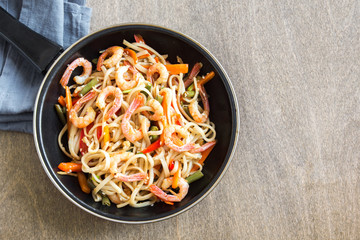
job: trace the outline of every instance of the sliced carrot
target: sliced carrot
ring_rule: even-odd
[[[58,167],[61,170],[68,173],[73,172],[78,172],[82,171],[82,164],[80,163],[67,162],[63,162],[59,164]]]
[[[70,90],[68,86],[65,86],[65,98],[67,113],[66,111],[67,119],[67,125],[68,137],[69,139],[69,135],[71,124],[71,122],[69,118],[69,114],[72,107],[72,101],[71,94]]]
[[[206,159],[212,150],[215,146],[215,143],[214,145],[208,148],[204,151],[202,152],[202,156],[200,160],[198,162],[199,164],[203,164]],[[197,171],[199,168],[196,164],[191,170],[191,172]]]
[[[66,96],[65,101],[66,99],[66,104],[67,112],[71,112],[70,111],[72,107],[72,101],[71,94],[70,90],[68,86],[65,86]]]
[[[144,68],[149,69],[151,65],[140,65]]]
[[[215,75],[216,74],[212,71],[205,76],[205,77],[200,80],[199,80],[198,84],[201,85],[203,85],[212,79]]]
[[[168,108],[169,104],[168,101],[167,92],[164,92],[162,96],[163,96],[163,100],[161,104],[162,104],[164,115],[164,116],[161,121],[162,121],[162,122],[165,128],[166,127],[167,127],[169,123],[168,122]],[[161,143],[165,144],[165,135],[164,137],[165,131],[163,131],[163,132],[160,136]]]
[[[181,167],[179,165],[179,167],[175,174],[174,175],[172,184],[172,188],[175,189],[178,187],[179,183],[180,175],[181,171]]]
[[[156,62],[157,64],[159,62],[159,58],[157,57],[154,58]]]
[[[138,60],[138,58],[135,52],[132,50],[128,48],[126,48],[125,50],[124,48],[124,53],[128,55],[132,58],[133,58],[134,64],[136,64]]]
[[[87,194],[88,194],[92,191],[91,190],[87,184],[87,179],[84,173],[83,172],[79,172],[77,173],[78,181],[82,191]]]
[[[163,202],[169,205],[174,205],[174,203],[173,202],[165,201]]]
[[[103,145],[105,148],[105,146],[110,140],[110,134],[108,125],[107,125],[105,126],[104,127],[104,132]]]
[[[165,66],[170,73],[170,74],[174,74],[187,73],[188,71],[188,64],[169,64],[165,65]]]
[[[65,107],[66,106],[66,102],[64,97],[61,95],[60,95],[58,99],[58,103],[62,106]]]
[[[142,59],[146,58],[150,56],[150,54],[144,54],[142,55],[137,57],[138,59]]]

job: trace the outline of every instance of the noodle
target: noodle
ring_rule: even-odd
[[[98,60],[97,70],[91,70],[91,74],[85,75],[86,66],[82,63],[88,60],[81,58],[77,59],[68,66],[74,69],[80,65],[84,67],[83,79],[82,83],[76,82],[68,87],[73,90],[72,99],[79,98],[67,114],[69,123],[60,131],[58,138],[59,148],[75,163],[81,164],[81,171],[87,174],[89,186],[92,190],[92,198],[97,202],[107,198],[119,208],[126,206],[141,207],[152,205],[159,200],[169,204],[181,201],[186,195],[189,187],[186,178],[203,168],[203,152],[211,150],[216,142],[216,135],[215,126],[209,119],[209,105],[207,101],[205,89],[198,84],[202,78],[198,76],[193,76],[192,87],[185,88],[184,81],[187,71],[174,74],[166,68],[169,63],[166,59],[168,55],[162,55],[142,41],[131,43],[123,39],[123,43],[128,49],[115,46],[104,50]],[[90,81],[96,78],[98,82],[87,92],[83,93]],[[71,74],[64,75],[61,81],[62,86],[67,86]],[[183,65],[182,60],[178,57],[179,65]],[[66,174],[62,170],[58,174]],[[74,172],[68,174],[74,176]],[[197,104],[202,102],[202,106]]]

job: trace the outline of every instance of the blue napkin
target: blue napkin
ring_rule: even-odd
[[[9,44],[4,40],[0,38],[0,130],[6,130],[32,133],[32,127],[33,109],[37,92],[44,76],[40,73]],[[85,6],[85,0],[0,0],[0,6],[6,10],[13,16],[30,28],[51,40],[66,48],[74,42],[89,32],[91,13],[91,9]]]

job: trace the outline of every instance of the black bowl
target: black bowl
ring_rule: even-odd
[[[183,212],[193,206],[206,196],[216,185],[224,174],[234,153],[239,129],[239,123],[238,108],[235,93],[229,78],[220,64],[210,52],[193,39],[178,32],[157,26],[141,24],[128,24],[109,28],[96,32],[81,39],[68,48],[54,63],[46,75],[40,88],[36,101],[34,115],[34,138],[38,154],[42,164],[47,174],[56,187],[71,201],[78,206],[88,212],[102,218],[113,221],[127,223],[142,223],[153,222],[169,218]],[[203,67],[200,73],[203,75],[213,70],[216,75],[205,87],[210,97],[210,118],[216,125],[218,143],[206,161],[203,169],[204,177],[191,185],[188,194],[180,203],[176,203],[172,206],[159,202],[151,206],[138,209],[130,207],[117,209],[115,205],[108,207],[93,201],[92,197],[82,192],[75,177],[61,176],[56,173],[58,164],[67,159],[58,146],[57,137],[62,127],[54,110],[54,105],[57,101],[58,96],[64,92],[59,83],[61,77],[68,64],[81,55],[89,60],[98,57],[99,51],[113,45],[122,45],[123,39],[133,41],[133,34],[141,34],[149,45],[163,54],[168,54],[171,62],[176,62],[176,56],[180,56],[191,67],[197,62],[203,62]]]

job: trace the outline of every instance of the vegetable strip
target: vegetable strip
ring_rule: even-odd
[[[200,171],[201,170],[197,171],[185,179],[189,184],[203,177],[205,175]]]
[[[200,160],[198,162],[199,164],[203,164],[206,159],[212,150],[214,148],[215,144],[213,145],[205,150],[205,151],[202,152],[202,156]],[[193,172],[194,171],[198,170],[199,167],[196,164],[192,169],[191,171]]]
[[[73,172],[79,172],[83,170],[81,170],[82,168],[82,164],[80,163],[67,162],[63,162],[59,164],[58,167],[61,170],[68,173]]]
[[[184,73],[184,74],[188,72],[188,64],[168,64],[164,66],[167,68],[166,69],[171,73],[169,74],[177,74]]]

